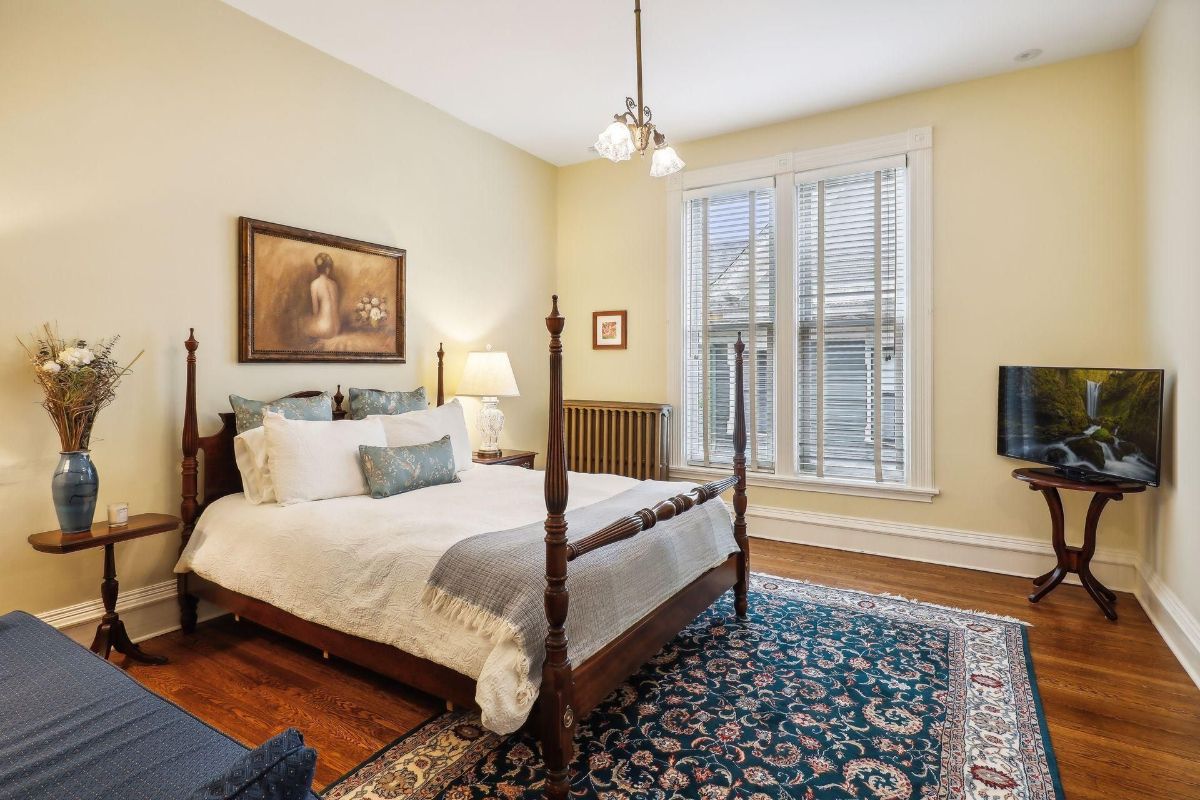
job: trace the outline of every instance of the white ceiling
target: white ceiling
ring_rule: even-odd
[[[1128,46],[1135,42],[1154,5],[1152,0],[644,0],[642,17],[646,101],[661,129],[673,143],[760,125],[913,91]],[[635,89],[632,0],[224,0],[252,16],[547,161],[561,165],[594,158],[587,148]],[[1014,62],[1015,55],[1033,47],[1045,52],[1030,64]]]

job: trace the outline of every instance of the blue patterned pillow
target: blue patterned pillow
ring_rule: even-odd
[[[316,768],[316,750],[304,745],[303,737],[296,729],[288,729],[238,759],[223,773],[197,789],[189,796],[188,800],[307,800]]]
[[[439,440],[424,444],[397,447],[359,446],[360,463],[373,498],[383,498],[425,487],[458,482],[450,436],[446,435]]]
[[[331,397],[326,392],[316,396],[303,398],[282,398],[272,401],[261,401],[249,400],[236,395],[230,395],[229,400],[234,412],[236,432],[239,434],[262,425],[264,410],[282,414],[286,419],[316,421],[329,421],[333,419],[333,409]]]
[[[349,388],[349,419],[364,419],[370,415],[395,415],[415,411],[424,410],[429,406],[423,386],[411,391],[388,392],[368,389]]]

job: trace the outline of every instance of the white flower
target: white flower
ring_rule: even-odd
[[[382,312],[376,307],[371,309],[370,313],[370,317],[372,321],[377,321],[382,317]]]
[[[53,360],[47,360],[40,365],[40,369],[45,372],[53,374],[57,373],[61,370],[61,366]]]
[[[378,307],[376,306],[378,306],[380,302],[378,298],[372,298],[371,302],[372,306]]]
[[[88,365],[94,360],[94,356],[92,352],[86,348],[76,347],[63,349],[58,356],[58,362],[65,366],[73,368]]]

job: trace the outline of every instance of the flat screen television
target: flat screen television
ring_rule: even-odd
[[[1004,456],[1045,464],[1074,479],[1097,481],[1131,480],[1158,487],[1160,476],[1160,447],[1163,394],[1163,370],[1001,366],[999,374],[998,453]]]

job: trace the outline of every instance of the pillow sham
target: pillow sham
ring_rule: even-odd
[[[331,421],[333,417],[332,399],[329,394],[323,393],[316,396],[304,398],[282,398],[272,401],[261,401],[249,400],[236,395],[230,395],[229,400],[234,412],[236,433],[240,434],[263,425],[263,411],[277,412],[290,419],[320,421]]]
[[[431,486],[460,482],[455,469],[455,462],[450,435],[445,435],[436,441],[409,446],[387,447],[359,446],[360,463],[372,497],[379,499]]]
[[[366,494],[367,486],[358,461],[359,445],[386,446],[387,442],[382,425],[377,419],[354,421],[304,421],[288,419],[278,413],[267,411],[264,415],[264,425],[271,479],[277,501],[282,505],[325,499]]]
[[[270,472],[264,427],[259,426],[236,436],[234,440],[234,451],[235,461],[242,478],[243,491],[247,500],[253,504],[274,503],[276,498]]]
[[[449,434],[453,451],[456,471],[460,472],[472,467],[471,446],[462,405],[457,398],[439,407],[397,415],[372,415],[367,418],[381,421],[389,447],[409,446],[431,442]]]
[[[425,389],[423,385],[411,391],[402,391],[390,392],[367,389],[349,388],[349,408],[348,417],[355,420],[364,419],[371,415],[397,415],[410,412],[426,410],[428,406]]]
[[[187,800],[307,800],[314,776],[317,754],[313,748],[305,746],[303,736],[293,727],[272,738],[257,748],[246,753],[233,762],[225,771],[194,791]]]

